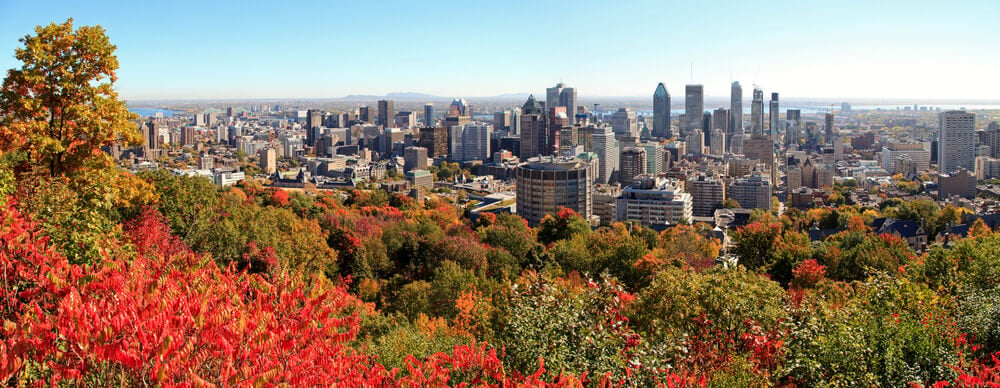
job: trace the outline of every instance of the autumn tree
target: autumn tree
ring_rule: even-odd
[[[120,100],[112,85],[117,79],[118,60],[114,54],[115,49],[100,26],[86,26],[74,28],[72,18],[63,23],[36,27],[35,34],[26,36],[20,40],[25,46],[16,50],[15,57],[22,62],[21,68],[9,70],[0,92],[0,149],[24,151],[30,163],[46,167],[51,176],[74,172],[84,166],[87,159],[99,154],[99,149],[117,142],[133,145],[141,143],[142,137],[133,121],[137,117],[128,111],[124,102]]]

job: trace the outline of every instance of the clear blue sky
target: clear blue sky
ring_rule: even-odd
[[[125,99],[196,98],[327,97],[395,92],[421,92],[444,96],[482,96],[526,92],[540,93],[561,79],[578,89],[581,96],[650,96],[658,82],[664,82],[672,95],[681,96],[693,68],[694,82],[704,84],[708,96],[727,96],[731,79],[740,80],[749,98],[749,86],[755,82],[784,96],[812,97],[1000,99],[1000,0],[921,1],[917,0],[751,1],[485,1],[191,1],[86,1],[0,0],[0,69],[19,66],[12,55],[20,37],[32,32],[34,26],[73,17],[77,25],[102,24],[117,47],[121,68],[117,86]]]

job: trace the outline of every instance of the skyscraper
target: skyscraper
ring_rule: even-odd
[[[567,87],[560,92],[559,101],[559,105],[566,107],[566,113],[569,120],[569,124],[572,125],[576,123],[576,119],[575,119],[577,107],[577,92],[575,88]]]
[[[964,111],[949,111],[939,113],[938,156],[939,173],[944,174],[951,174],[962,168],[974,172],[975,162],[975,156],[976,136],[974,127],[975,123],[975,115]]]
[[[591,150],[598,155],[599,162],[597,182],[602,184],[609,183],[614,179],[618,170],[619,154],[619,148],[614,133],[610,127],[599,127],[593,129],[591,136]]]
[[[433,127],[435,123],[434,118],[434,106],[431,102],[424,105],[424,127]]]
[[[727,138],[731,138],[738,133],[743,133],[743,118],[742,95],[742,87],[738,81],[733,81],[731,89],[730,123],[727,133]]]
[[[616,135],[624,137],[632,137],[637,138],[639,134],[638,124],[635,112],[627,108],[620,108],[611,116],[611,121],[612,127]]]
[[[392,127],[392,122],[395,115],[394,108],[394,101],[390,100],[378,100],[378,117],[379,125],[383,128],[387,128]]]
[[[801,110],[797,109],[788,109],[786,112],[786,128],[787,128],[785,141],[785,145],[798,144],[800,136],[799,131],[801,120]]]
[[[764,126],[763,113],[763,91],[756,87],[753,90],[753,96],[751,108],[751,135],[756,137],[764,134],[763,130]]]
[[[827,113],[825,116],[825,138],[824,140],[825,144],[832,144],[833,140],[835,136],[834,129],[834,113]]]
[[[564,87],[563,83],[557,83],[554,87],[546,88],[546,97],[544,109],[548,109],[560,105],[560,97]]]
[[[686,122],[684,125],[684,132],[680,134],[683,137],[687,135],[689,130],[698,129],[703,129],[704,97],[703,86],[699,84],[694,85],[686,85],[685,90],[685,114]]]
[[[771,99],[769,103],[769,126],[770,134],[773,140],[777,142],[781,133],[779,126],[780,117],[779,114],[779,94],[775,92],[771,94]]]
[[[307,111],[306,123],[305,127],[306,133],[306,144],[310,146],[314,146],[316,138],[315,133],[316,129],[322,125],[322,111],[311,109]]]
[[[656,88],[653,97],[653,128],[652,135],[655,137],[668,138],[672,137],[670,125],[670,96],[663,83],[659,83]]]
[[[521,110],[520,129],[520,153],[522,158],[525,159],[535,156],[542,155],[550,155],[553,151],[549,146],[545,115],[540,104],[534,99],[533,95],[529,95]]]
[[[516,199],[517,213],[531,225],[537,225],[546,214],[554,214],[561,206],[572,209],[588,220],[592,214],[593,176],[590,165],[575,157],[549,157],[530,157],[526,163],[517,167],[515,171],[517,191]]]

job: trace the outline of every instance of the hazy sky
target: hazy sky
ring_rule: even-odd
[[[121,63],[119,91],[127,99],[186,98],[336,97],[352,94],[384,94],[390,92],[421,92],[444,96],[482,96],[526,92],[539,93],[560,80],[578,88],[580,96],[650,96],[658,82],[664,82],[672,95],[679,96],[690,79],[705,85],[706,96],[728,96],[731,79],[743,83],[747,99],[753,82],[788,97],[1000,99],[1000,0],[921,1],[917,0],[663,1],[392,1],[345,0],[339,1],[86,1],[0,0],[0,69],[20,65],[12,56],[20,37],[32,32],[34,26],[73,17],[77,25],[101,24],[107,30]]]

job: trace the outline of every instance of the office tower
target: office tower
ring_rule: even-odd
[[[662,138],[668,138],[672,137],[670,125],[670,96],[663,83],[659,83],[656,88],[653,97],[653,110],[654,112],[652,136]]]
[[[686,136],[690,130],[697,129],[703,129],[704,97],[703,86],[699,84],[695,85],[686,85],[685,90],[685,114],[686,122],[683,126],[684,130],[681,134],[682,138]]]
[[[726,144],[725,132],[721,128],[716,128],[711,130],[709,137],[710,138],[709,145],[709,154],[715,156],[723,156],[725,153],[725,149],[724,145]]]
[[[520,132],[521,109],[520,107],[516,107],[511,110],[510,125],[510,129],[509,134],[512,136],[519,136]]]
[[[569,125],[572,125],[576,124],[577,96],[577,92],[575,88],[567,87],[560,92],[559,99],[559,105],[565,107],[567,116],[569,120]]]
[[[621,137],[626,137],[639,138],[639,133],[638,124],[635,112],[627,108],[620,108],[611,116],[611,124],[615,134]]]
[[[394,106],[394,100],[378,100],[378,125],[384,129],[392,126],[392,122],[395,115]]]
[[[625,188],[616,200],[616,220],[621,221],[627,221],[634,220],[645,226],[664,225],[683,223],[690,223],[692,219],[692,196],[679,187],[675,180],[645,174],[637,177]]]
[[[580,127],[576,126],[565,126],[559,130],[559,140],[558,142],[560,153],[564,155],[568,152],[573,152],[579,143],[579,133]],[[572,153],[568,156],[576,156],[576,154]]]
[[[767,179],[765,179],[759,175],[752,175],[747,177],[735,178],[728,188],[729,196],[737,202],[745,209],[758,209],[769,210],[771,207],[771,186]]]
[[[825,116],[825,123],[824,144],[832,144],[833,140],[836,135],[834,131],[834,113],[826,113]]]
[[[664,157],[665,152],[662,144],[654,142],[645,142],[639,145],[641,147],[645,150],[646,156],[646,167],[645,172],[649,174],[658,174],[665,171],[663,167],[665,156]]]
[[[987,127],[983,134],[982,143],[990,148],[990,152],[989,156],[993,158],[1000,158],[1000,122],[992,121]]]
[[[546,88],[546,98],[544,108],[547,109],[557,106],[561,106],[559,105],[560,99],[564,86],[562,83],[557,83],[554,87]]]
[[[800,144],[800,135],[799,130],[801,122],[801,111],[798,109],[788,109],[786,112],[786,126],[787,130],[785,142],[786,145],[796,144]]]
[[[753,90],[753,96],[751,108],[751,135],[755,137],[764,135],[763,128],[764,128],[763,111],[763,91],[756,87]]]
[[[756,159],[760,163],[766,165],[769,169],[773,169],[774,165],[774,147],[772,142],[766,137],[761,136],[759,137],[752,137],[749,139],[745,139],[743,143],[743,154],[748,159]]]
[[[226,112],[227,118],[231,118],[234,117],[234,110],[232,106],[228,106],[230,107],[227,107]]]
[[[586,219],[592,216],[592,202],[593,178],[589,175],[591,165],[575,157],[559,157],[545,156],[529,158],[526,163],[519,166],[515,169],[517,192],[516,197],[517,213],[531,225],[538,225],[545,215],[556,213],[561,206],[574,210]]]
[[[311,109],[307,111],[306,118],[305,128],[306,134],[306,144],[309,146],[315,146],[315,128],[322,127],[322,112],[318,110]]]
[[[418,145],[421,147],[426,148],[430,157],[440,157],[448,154],[448,129],[441,127],[434,127],[430,128],[421,128],[419,131],[419,136]]]
[[[522,158],[526,159],[533,156],[544,155],[550,155],[553,151],[549,146],[548,141],[549,137],[546,125],[546,118],[541,106],[535,99],[533,95],[529,95],[521,110],[520,131],[520,153]]]
[[[428,151],[425,147],[422,147],[409,146],[404,149],[404,171],[410,171],[416,169],[427,169]]]
[[[447,116],[471,116],[471,107],[464,99],[458,98],[460,99],[454,99],[450,105]]]
[[[881,153],[882,159],[882,167],[891,174],[901,172],[897,163],[902,156],[908,159],[910,164],[915,171],[920,172],[928,170],[930,166],[930,152],[927,148],[926,144],[919,142],[902,143],[898,142],[890,141],[883,149]]]
[[[779,137],[782,133],[779,130],[779,93],[771,93],[771,99],[769,102],[769,125],[770,135],[775,142],[778,142]]]
[[[742,94],[742,87],[738,81],[733,81],[731,88],[730,124],[730,125],[727,131],[728,138],[732,138],[736,133],[743,133],[743,117]]]
[[[951,174],[962,168],[974,172],[975,144],[975,115],[964,111],[947,111],[939,114],[938,157],[939,172],[943,174]]]
[[[693,129],[688,132],[688,134],[686,138],[688,154],[698,156],[702,155],[705,143],[704,136],[704,132],[700,129]]]
[[[435,112],[433,103],[427,103],[424,107],[424,117],[423,121],[424,127],[433,127],[435,123],[434,118]]]
[[[276,151],[272,148],[268,147],[260,150],[258,156],[259,167],[263,172],[267,174],[271,174],[275,173],[277,169],[276,164]]]
[[[620,159],[620,172],[619,182],[624,186],[632,183],[633,178],[641,174],[645,174],[646,160],[646,154],[644,149],[636,147],[628,147],[621,152]]]
[[[373,117],[372,116],[370,109],[370,107],[366,106],[361,106],[358,110],[358,120],[364,122],[371,122]]]
[[[702,128],[704,128],[702,131],[704,136],[703,140],[704,142],[704,146],[707,147],[711,146],[710,139],[710,135],[711,131],[710,131],[713,119],[712,118],[712,114],[709,112],[705,112],[703,115],[703,121],[702,119],[703,124]]]
[[[462,131],[462,154],[461,161],[474,161],[472,160],[484,161],[488,160],[492,155],[490,146],[490,142],[493,131],[491,126],[486,124],[474,124],[470,123],[465,125]]]
[[[730,116],[730,110],[725,108],[720,108],[715,109],[712,113],[712,125],[708,127],[709,131],[713,129],[721,129],[724,133],[729,134],[728,125],[729,127],[731,119]]]
[[[597,182],[603,184],[611,183],[618,171],[619,153],[619,148],[614,133],[610,127],[600,127],[594,129],[591,134],[591,151],[597,154],[599,159],[599,164]]]
[[[408,111],[400,111],[394,116],[392,124],[395,128],[406,129],[412,128],[417,126],[415,113]]]
[[[499,131],[509,131],[510,127],[511,111],[503,111],[501,112],[495,112],[493,116],[493,126],[494,130]]]
[[[216,128],[216,134],[215,141],[218,143],[223,143],[227,141],[228,139],[228,131],[229,127],[225,126],[220,126]]]
[[[560,145],[558,141],[562,130],[570,127],[568,115],[566,113],[566,108],[562,106],[558,106],[556,107],[548,108],[547,121],[546,127],[548,132],[547,144],[553,147],[554,151],[559,151],[554,148]]]
[[[719,207],[725,198],[725,186],[719,178],[702,174],[699,175],[687,181],[687,190],[690,194],[692,199],[692,215],[695,217],[710,217],[714,215],[715,209]]]

